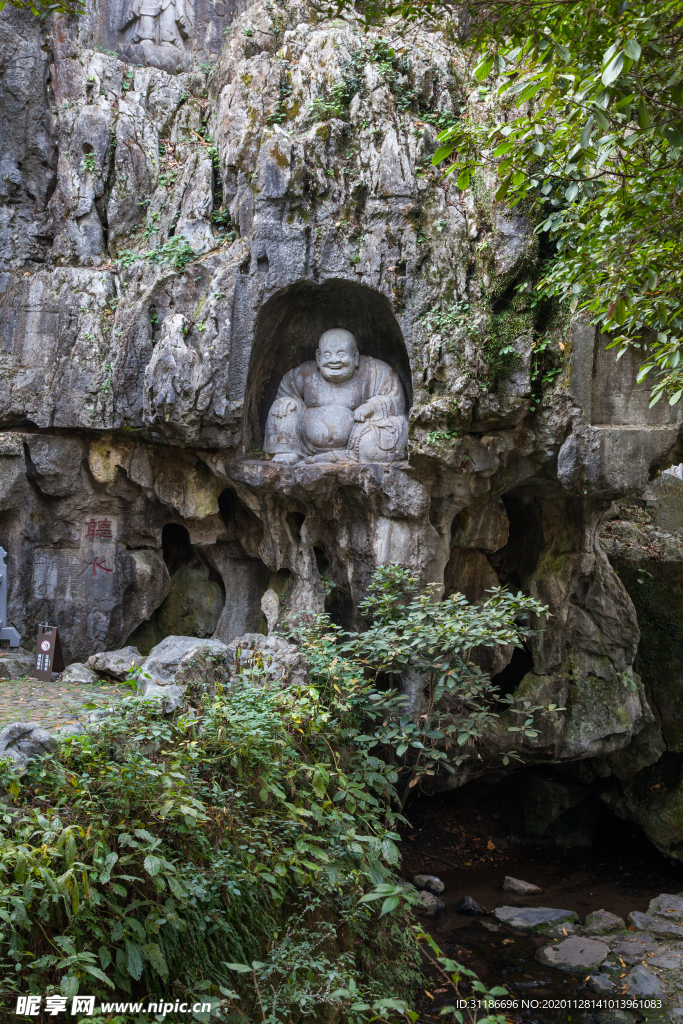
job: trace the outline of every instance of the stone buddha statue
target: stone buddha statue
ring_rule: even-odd
[[[372,357],[360,355],[354,336],[347,330],[334,329],[324,332],[319,341],[315,359],[287,372],[282,380],[267,419],[264,450],[274,456],[273,462],[292,465],[304,459],[308,462],[391,462],[404,458],[408,425],[403,388],[397,374],[385,363]]]

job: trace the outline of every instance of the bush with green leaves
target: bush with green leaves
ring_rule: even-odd
[[[358,899],[376,883],[389,880],[398,862],[393,768],[355,740],[366,684],[336,661],[303,689],[271,689],[267,667],[252,663],[230,691],[204,700],[191,714],[167,717],[152,703],[127,697],[97,734],[70,738],[55,755],[33,762],[21,778],[5,763],[2,778],[12,801],[0,821],[0,919],[6,924],[0,942],[0,992],[116,993],[137,997],[159,994],[234,1002],[249,1019],[254,1007],[246,990],[238,1004],[239,978],[227,964],[255,961],[266,1020],[319,1019],[324,1007],[343,1009],[344,1000],[330,994],[351,984],[373,999],[388,992],[406,995],[416,979],[413,945],[404,935],[403,921],[376,918]]]
[[[535,715],[555,717],[562,710],[555,705],[522,707],[511,694],[502,698],[490,678],[473,660],[477,648],[513,645],[519,647],[533,634],[532,617],[539,622],[548,610],[534,599],[499,588],[489,591],[490,596],[479,605],[469,603],[459,592],[441,601],[435,600],[435,585],[421,589],[408,569],[389,565],[376,569],[360,610],[370,622],[367,629],[347,636],[341,650],[365,671],[379,688],[368,696],[366,716],[379,723],[365,740],[382,751],[383,758],[396,765],[404,805],[408,792],[424,778],[445,772],[455,776],[472,758],[482,762],[481,741],[498,715],[496,707],[503,700],[524,722],[511,728],[517,741],[537,736]],[[412,708],[400,689],[411,679]],[[517,755],[513,749],[501,757],[505,765]]]
[[[189,263],[195,259],[197,255],[186,238],[182,235],[173,235],[157,248],[146,252],[140,253],[130,250],[121,250],[117,257],[117,261],[120,266],[129,267],[139,260],[145,260],[154,265],[170,264],[181,273]]]
[[[535,602],[498,591],[479,609],[458,596],[439,602],[429,590],[421,592],[408,571],[395,566],[377,569],[361,611],[369,621],[366,630],[341,637],[321,615],[295,627],[311,668],[306,684],[282,688],[259,653],[245,654],[229,687],[218,685],[212,697],[193,689],[188,711],[167,716],[156,702],[128,696],[92,732],[70,738],[19,776],[10,761],[1,763],[0,780],[9,797],[0,824],[0,993],[77,993],[210,1001],[225,1019],[275,1023],[336,1020],[357,1024],[408,1014],[410,995],[419,979],[419,957],[410,915],[411,894],[396,882],[399,859],[396,830],[407,794],[426,775],[457,770],[474,749],[493,713],[491,681],[468,660],[473,647],[520,642],[531,628],[518,617],[543,612]],[[407,713],[395,682],[408,669],[418,673],[427,710],[419,719]],[[535,709],[526,709],[523,730],[532,730]]]

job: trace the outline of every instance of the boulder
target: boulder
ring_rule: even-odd
[[[588,935],[594,935],[605,934],[616,931],[625,930],[626,926],[624,920],[616,915],[601,909],[588,914],[585,920],[585,933]]]
[[[0,654],[0,679],[10,679],[19,678],[23,676],[31,676],[33,672],[34,659],[20,648],[16,648]]]
[[[42,726],[34,722],[15,722],[5,727],[0,733],[0,758],[4,757],[13,760],[19,768],[23,769],[30,760],[55,751],[58,745],[56,740]]]
[[[127,646],[118,650],[102,652],[93,655],[86,660],[85,667],[101,675],[106,675],[121,680],[125,680],[133,665],[138,665],[142,663],[143,659],[137,648],[132,646]]]
[[[427,874],[418,874],[413,877],[413,884],[418,890],[422,890],[426,889],[436,894],[441,894],[445,888],[444,884],[438,877]]]
[[[487,912],[479,903],[469,896],[465,896],[457,903],[454,909],[457,913],[474,916],[482,916],[487,914]]]
[[[84,726],[78,723],[71,723],[60,727],[54,731],[53,736],[58,742],[60,742],[73,736],[86,734],[87,730]]]
[[[683,925],[676,923],[675,920],[668,919],[662,916],[634,911],[629,914],[628,921],[638,931],[646,931],[652,935],[669,938],[683,939]]]
[[[614,983],[608,974],[599,973],[591,976],[588,981],[588,986],[590,990],[601,995],[607,995],[614,994]]]
[[[149,655],[142,663],[143,679],[146,672],[159,686],[170,685],[175,682],[176,674],[183,659],[187,670],[194,654],[202,649],[206,651],[208,645],[214,645],[209,648],[218,652],[226,649],[226,645],[219,641],[215,641],[189,636],[168,636],[151,650]]]
[[[445,904],[432,893],[426,890],[422,890],[419,894],[418,900],[415,906],[416,911],[427,916],[434,916],[439,910],[444,908]]]
[[[610,953],[609,947],[604,943],[597,940],[576,935],[572,935],[556,945],[546,947],[539,950],[536,957],[543,963],[565,971],[582,971],[591,970],[600,965]]]
[[[179,661],[175,675],[175,684],[183,689],[189,687],[198,692],[206,692],[214,696],[217,686],[223,686],[228,683],[231,675],[227,646],[221,640],[200,640],[184,654]]]
[[[683,921],[683,898],[679,895],[661,894],[651,900],[648,909],[648,914],[655,915],[659,915],[666,918],[666,920],[679,922]]]
[[[152,700],[158,700],[162,702],[164,712],[169,713],[184,706],[184,698],[183,691],[179,686],[172,684],[160,686],[153,680],[143,680],[142,695],[141,699],[145,701]]]
[[[578,923],[579,919],[575,912],[566,910],[550,908],[521,908],[505,906],[497,908],[494,912],[497,919],[503,923],[513,928],[528,930],[545,931],[554,926],[563,924],[567,922]]]
[[[253,633],[247,633],[228,644],[228,655],[233,671],[251,664],[262,664],[271,680],[279,686],[300,686],[306,684],[308,677],[308,662],[298,646],[279,637]]]
[[[97,673],[82,663],[75,662],[68,666],[61,674],[59,678],[61,682],[77,683],[84,684],[93,684],[99,682],[100,678]]]
[[[519,895],[524,895],[542,892],[540,887],[534,884],[508,876],[505,876],[502,888],[507,891],[515,893]]]
[[[663,981],[652,971],[646,967],[639,965],[623,980],[623,993],[629,996],[642,999],[647,998],[660,998],[666,1001],[667,989]]]

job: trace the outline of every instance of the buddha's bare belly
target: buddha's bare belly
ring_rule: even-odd
[[[347,406],[331,405],[309,408],[304,412],[302,420],[302,429],[305,438],[312,447],[321,450],[332,450],[346,447],[354,422],[353,412]]]

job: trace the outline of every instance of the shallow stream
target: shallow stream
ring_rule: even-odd
[[[500,906],[549,907],[576,911],[582,923],[589,912],[603,908],[627,920],[630,911],[647,911],[650,900],[659,894],[683,892],[683,866],[660,855],[638,830],[607,815],[591,847],[566,849],[545,845],[511,844],[494,833],[496,823],[474,813],[468,823],[466,840],[449,824],[447,815],[434,818],[433,812],[443,801],[437,796],[430,814],[425,807],[410,816],[413,827],[403,844],[405,877],[420,871],[436,874],[446,885],[441,897],[447,906],[435,917],[421,919],[445,953],[475,971],[488,985],[503,984],[512,995],[537,1001],[597,998],[584,982],[588,973],[574,974],[541,964],[535,957],[539,946],[548,946],[549,938],[500,926],[493,917],[472,917],[455,912],[455,905],[465,896],[470,896],[489,912]],[[541,1006],[508,1014],[508,1018],[528,1024],[593,1024],[643,1019],[642,1014],[626,1017],[593,1010],[545,1008]],[[543,892],[524,897],[502,890],[504,876],[508,875],[538,885]],[[440,995],[435,982],[421,1005],[422,1020],[438,1019],[438,1008],[450,995]],[[446,835],[458,834],[459,846],[450,846]]]

